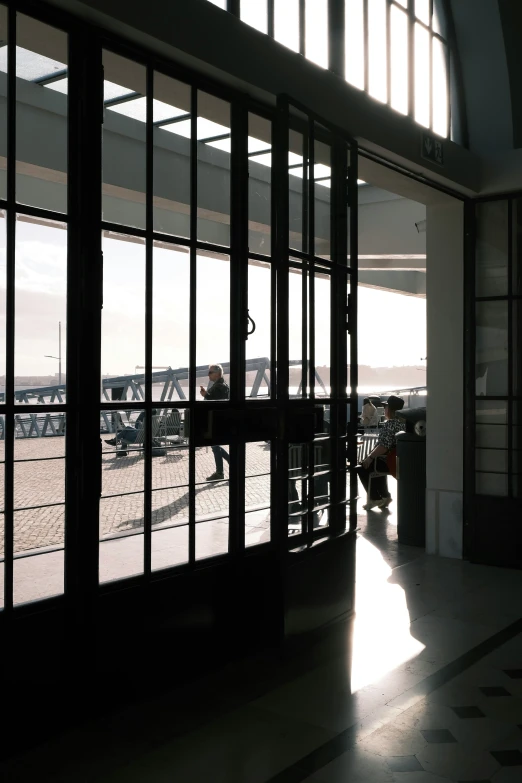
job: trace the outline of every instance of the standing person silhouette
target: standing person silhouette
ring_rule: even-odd
[[[200,395],[206,400],[229,400],[230,390],[223,377],[223,369],[221,365],[217,364],[213,364],[209,366],[208,376],[213,385],[209,389],[205,389],[204,385],[200,385]],[[224,470],[223,459],[229,464],[229,455],[222,446],[212,446],[212,450],[214,455],[216,469],[214,473],[207,477],[206,481],[220,481],[224,479]]]

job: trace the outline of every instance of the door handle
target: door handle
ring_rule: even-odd
[[[253,334],[256,330],[256,326],[255,322],[249,314],[249,312],[247,309],[247,318],[246,335],[245,339],[247,340],[249,335]],[[250,330],[248,322],[252,323],[252,327]]]

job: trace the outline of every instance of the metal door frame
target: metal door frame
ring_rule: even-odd
[[[309,364],[310,397],[297,400],[289,400],[289,283],[290,255],[301,257],[303,273],[315,269],[315,263],[331,269],[331,394],[329,398],[320,398],[319,402],[331,405],[330,428],[332,469],[330,523],[329,528],[313,530],[311,519],[313,504],[313,479],[309,478],[307,523],[300,534],[288,540],[287,545],[291,547],[307,544],[320,537],[342,533],[346,528],[346,505],[349,504],[349,527],[352,532],[356,527],[357,474],[354,469],[356,460],[357,408],[357,346],[358,220],[357,167],[358,149],[353,139],[286,94],[278,96],[273,163],[274,193],[274,223],[276,227],[273,255],[277,265],[277,405],[281,422],[285,422],[295,409],[312,410],[317,401],[314,394],[315,368],[313,350],[315,326],[313,320],[314,293],[312,276],[310,282],[311,325],[303,331],[303,365],[306,360],[306,342],[309,337],[311,349]],[[318,125],[332,150],[330,218],[331,240],[331,262],[314,256],[314,213],[314,177],[310,175],[314,161],[314,145]],[[302,132],[307,141],[308,160],[303,172],[303,189],[308,188],[308,225],[303,224],[303,237],[308,232],[308,252],[299,253],[289,247],[289,177],[288,168],[289,134],[292,129]],[[288,538],[287,518],[288,514],[287,486],[288,482],[288,441],[284,432],[278,443],[277,510],[279,537]],[[349,498],[342,489],[346,469],[347,443],[350,468],[350,485]],[[350,340],[350,396],[347,396],[347,334]],[[314,475],[313,448],[309,447],[309,474]],[[347,405],[351,413],[347,428]]]

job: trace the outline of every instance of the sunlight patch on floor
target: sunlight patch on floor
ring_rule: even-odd
[[[356,580],[356,618],[355,622],[351,673],[352,693],[371,684],[419,654],[425,647],[410,634],[410,621],[405,592],[399,585],[389,583],[388,579],[392,573],[392,569],[385,563],[379,550],[363,537],[357,539]]]

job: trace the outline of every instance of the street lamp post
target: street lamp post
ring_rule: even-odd
[[[61,387],[62,381],[62,351],[61,328],[61,320],[59,323],[59,356],[45,355],[44,354],[44,358],[51,358],[59,360],[59,384]]]

